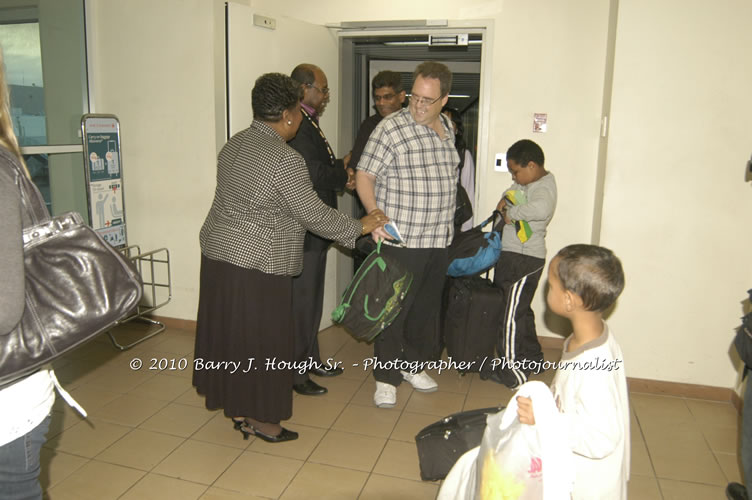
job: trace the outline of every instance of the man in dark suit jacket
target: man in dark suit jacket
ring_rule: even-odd
[[[288,143],[302,155],[306,163],[314,189],[323,202],[332,207],[337,208],[337,192],[354,188],[354,170],[347,168],[350,154],[343,159],[337,159],[318,123],[329,101],[328,81],[323,71],[313,64],[300,64],[293,70],[291,77],[300,83],[303,89],[302,110],[303,118],[296,137]],[[293,280],[293,309],[295,329],[295,347],[296,361],[304,362],[310,359],[319,364],[308,371],[319,376],[335,376],[342,373],[343,369],[329,367],[321,362],[317,337],[322,316],[327,252],[331,242],[307,231],[304,243],[304,260],[302,273]],[[309,378],[308,373],[301,374],[295,371],[294,390],[303,395],[314,395],[325,394],[328,390]]]

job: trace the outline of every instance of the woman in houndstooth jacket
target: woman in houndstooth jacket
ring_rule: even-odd
[[[260,76],[252,91],[253,120],[250,127],[233,136],[219,154],[215,198],[200,233],[202,255],[193,383],[206,400],[206,408],[213,410],[222,408],[246,439],[250,434],[271,443],[297,439],[298,434],[281,427],[280,421],[291,418],[293,373],[286,364],[294,361],[291,292],[292,277],[301,272],[304,234],[307,230],[352,248],[357,237],[383,225],[387,220],[382,211],[376,211],[358,221],[324,204],[315,193],[303,158],[285,142],[295,137],[302,118],[300,107],[300,88],[289,76],[272,73]]]

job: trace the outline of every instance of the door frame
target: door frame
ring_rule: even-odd
[[[399,36],[448,34],[460,32],[476,33],[482,36],[483,45],[481,50],[479,104],[479,109],[490,109],[493,67],[494,21],[489,19],[475,20],[447,21],[447,25],[434,28],[423,26],[410,26],[395,28],[348,28],[330,27],[336,34],[339,39],[339,110],[337,134],[338,145],[353,144],[352,131],[355,127],[352,110],[346,104],[353,102],[354,89],[352,83],[356,69],[349,67],[352,60],[352,45],[345,41],[363,37],[386,36]],[[477,142],[475,206],[481,206],[482,193],[478,186],[488,185],[486,179],[493,170],[492,166],[493,155],[489,149],[490,113],[478,113],[478,135]],[[347,287],[353,275],[351,258],[339,252],[337,262],[337,296],[341,295]],[[340,198],[340,209],[344,211],[352,209],[353,199],[351,195],[345,195]],[[367,72],[367,67],[360,70]]]

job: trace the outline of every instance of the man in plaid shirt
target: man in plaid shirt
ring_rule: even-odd
[[[375,341],[374,377],[376,381],[375,404],[379,407],[392,408],[396,403],[396,388],[404,378],[418,391],[433,392],[439,387],[422,369],[420,364],[440,357],[439,320],[442,293],[448,261],[446,248],[452,240],[459,156],[454,145],[454,135],[452,125],[440,112],[448,100],[452,77],[450,70],[439,62],[424,62],[416,68],[408,107],[391,115],[380,122],[371,135],[361,157],[356,175],[357,192],[367,212],[379,208],[397,225],[403,238],[403,246],[385,244],[381,251],[401,261],[414,275],[413,283],[400,315]],[[375,240],[390,238],[381,227],[372,233]]]

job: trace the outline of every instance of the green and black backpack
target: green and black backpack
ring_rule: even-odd
[[[357,271],[351,282],[343,294],[341,302],[332,314],[332,320],[346,328],[352,336],[358,340],[372,341],[386,328],[390,325],[399,314],[413,279],[413,274],[394,258],[381,254],[381,242],[379,242],[376,249],[369,254]]]

